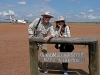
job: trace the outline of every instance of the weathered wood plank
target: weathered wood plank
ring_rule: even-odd
[[[50,43],[53,44],[59,43],[63,43],[76,44],[82,44],[82,45],[86,44],[87,45],[93,42],[96,42],[98,40],[95,38],[53,38],[51,39],[47,42],[44,41],[43,38],[38,37],[34,37],[34,39],[33,37],[31,41],[34,41],[44,43],[44,42],[50,44]]]

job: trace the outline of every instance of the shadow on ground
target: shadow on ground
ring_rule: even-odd
[[[47,73],[52,74],[64,74],[60,71],[62,68],[62,64],[60,63],[48,63],[48,64],[47,68],[49,72]],[[81,69],[77,69],[69,68],[68,70],[68,74],[71,75],[88,75],[88,73]],[[41,67],[41,61],[40,63],[39,61],[40,69]],[[41,74],[42,73],[42,69],[41,68],[40,70]]]

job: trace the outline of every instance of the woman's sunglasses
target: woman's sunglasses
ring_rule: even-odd
[[[56,23],[65,22],[63,21],[57,21]]]

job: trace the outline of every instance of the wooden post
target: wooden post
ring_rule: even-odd
[[[36,43],[37,42],[32,41],[34,42],[29,42],[29,49],[30,53],[29,51],[30,55],[30,75],[39,75],[38,72],[38,49],[37,51],[38,47]]]
[[[99,75],[99,62],[98,58],[99,60],[98,49],[98,41],[96,42],[92,42],[94,43],[89,44],[89,75]]]

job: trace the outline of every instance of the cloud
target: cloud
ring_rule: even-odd
[[[33,14],[28,14],[27,17],[33,17]]]
[[[0,15],[4,16],[9,15],[14,15],[14,11],[10,10],[7,12],[8,11],[4,11],[0,12]]]
[[[0,15],[3,16],[9,15],[10,14],[5,11],[1,12],[0,11]]]
[[[3,11],[2,14],[4,16],[8,15],[10,14],[5,11]]]
[[[89,20],[90,19],[96,19],[98,17],[96,16],[95,16],[91,14],[87,16]]]
[[[85,15],[83,16],[81,17],[83,18],[87,18],[87,16]]]
[[[0,12],[0,15],[2,15],[2,12]]]
[[[14,11],[10,10],[9,9],[9,14],[12,15],[14,15]]]
[[[25,5],[27,3],[24,1],[20,2],[16,2],[21,5]]]
[[[36,12],[44,12],[44,9],[39,9],[41,10],[36,10]]]
[[[15,5],[6,5],[9,7],[15,7]]]
[[[42,3],[42,5],[45,5],[49,2],[51,1],[49,0],[44,0]]]
[[[85,14],[87,13],[81,12],[79,13],[81,14]]]
[[[91,9],[89,10],[87,11],[89,12],[91,12],[95,11]]]
[[[76,17],[81,17],[78,15],[73,15]]]

